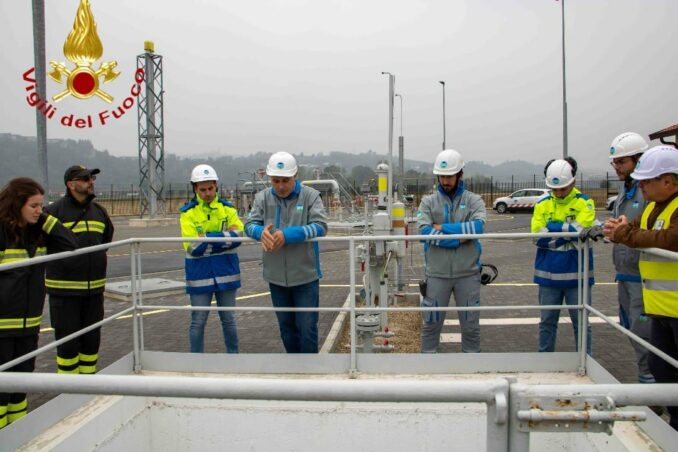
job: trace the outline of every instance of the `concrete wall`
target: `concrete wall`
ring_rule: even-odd
[[[447,450],[475,452],[486,450],[486,411],[484,404],[420,404],[250,401],[123,397],[105,397],[82,412],[74,414],[33,441],[21,450],[54,450],[61,451],[84,450],[117,451],[249,451],[272,450],[283,451],[430,451]],[[539,433],[531,435],[530,450],[622,451],[635,450],[638,445],[625,444],[616,437],[603,434],[554,434]]]

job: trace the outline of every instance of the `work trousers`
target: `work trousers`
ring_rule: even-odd
[[[554,352],[555,350],[557,332],[560,315],[560,310],[546,310],[541,311],[539,327],[539,352]],[[578,304],[577,287],[566,288],[554,287],[539,285],[539,304],[543,306],[561,306],[565,300],[565,304],[570,306]],[[569,309],[568,311],[572,324],[576,349],[578,350],[578,327],[579,311],[575,309]],[[590,355],[592,351],[592,346],[591,323],[587,324],[587,353]],[[588,304],[591,304],[591,286],[586,286],[588,291]]]
[[[189,330],[189,344],[191,353],[204,353],[204,331],[210,311],[200,311],[191,311],[191,320]],[[235,307],[236,303],[236,289],[232,289],[199,294],[189,294],[191,306],[202,307],[210,307],[213,296],[213,293],[218,307]],[[217,311],[221,322],[226,352],[229,353],[239,353],[239,345],[235,313],[234,311]]]
[[[642,291],[642,284],[639,282],[623,281],[618,281],[618,289],[619,311],[620,324],[643,339],[649,342],[650,338],[651,323],[644,311]],[[638,369],[638,378],[640,383],[654,383],[655,381],[649,368],[648,359],[649,353],[647,349],[633,340],[630,340],[636,354]]]
[[[651,332],[650,343],[664,352],[673,358],[678,360],[678,318],[660,317],[651,317]],[[650,352],[648,360],[650,369],[657,383],[678,383],[678,370],[663,359]],[[670,425],[676,430],[678,430],[678,406],[666,406],[670,416]]]
[[[422,305],[426,307],[449,307],[450,295],[454,294],[455,303],[457,307],[474,307],[480,305],[480,275],[477,274],[458,278],[448,278],[428,277],[426,295],[423,299]],[[446,311],[423,312],[423,320],[421,338],[421,353],[433,353],[437,352],[440,340],[440,335],[446,316]],[[462,352],[469,353],[480,352],[480,340],[479,311],[459,311],[458,316],[461,328]]]
[[[317,326],[319,317],[318,312],[296,312],[276,311],[282,341],[287,353],[318,353],[318,330]],[[278,308],[317,308],[319,304],[319,281],[317,280],[309,283],[290,287],[281,286],[269,283],[273,307]]]
[[[55,339],[58,340],[95,323],[102,320],[104,315],[103,302],[103,293],[89,296],[64,296],[50,295],[49,299],[51,323],[55,333]],[[59,373],[84,374],[92,374],[96,372],[101,335],[101,328],[96,328],[57,347],[57,367]]]
[[[0,364],[6,363],[37,349],[38,341],[38,334],[31,334],[33,335],[14,337],[4,337],[0,338]],[[27,402],[26,393],[0,393],[0,429],[24,416],[27,409]],[[8,369],[7,372],[33,372],[35,365],[35,358],[31,358]]]

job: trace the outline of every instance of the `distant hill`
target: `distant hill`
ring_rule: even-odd
[[[51,139],[48,142],[48,154],[49,178],[52,189],[60,190],[63,186],[63,172],[69,165],[76,164],[101,168],[102,172],[98,179],[98,185],[102,188],[112,185],[117,186],[138,185],[138,157],[116,157],[105,151],[96,150],[89,140]],[[165,180],[167,184],[186,184],[192,167],[200,163],[207,163],[215,167],[224,185],[233,187],[239,181],[252,181],[252,172],[264,168],[270,153],[259,152],[248,156],[220,156],[212,158],[199,158],[181,157],[171,154],[165,155]],[[38,178],[40,173],[37,163],[36,138],[3,133],[0,137],[0,158],[3,163],[0,167],[0,184],[5,184],[9,179],[21,175]],[[309,177],[314,167],[323,168],[330,165],[342,167],[346,174],[350,174],[352,167],[359,166],[373,168],[388,157],[370,150],[359,154],[336,151],[327,153],[307,154],[302,153],[296,156],[305,169],[304,177]],[[517,180],[531,178],[542,174],[543,166],[521,161],[509,161],[493,166],[477,161],[469,161],[464,171],[467,176],[481,176],[492,177],[498,180],[510,180],[512,175]],[[430,174],[432,162],[405,159],[405,169]]]

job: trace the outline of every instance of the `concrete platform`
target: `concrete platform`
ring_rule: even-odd
[[[185,282],[172,280],[164,278],[146,278],[141,280],[141,290],[143,299],[149,299],[185,293]],[[127,281],[109,282],[106,283],[104,295],[113,299],[132,302],[132,284],[128,279]]]
[[[177,217],[166,217],[164,218],[156,218],[152,219],[148,218],[130,218],[128,221],[128,225],[131,227],[144,228],[154,228],[173,225],[177,224]]]

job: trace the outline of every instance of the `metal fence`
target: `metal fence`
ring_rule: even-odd
[[[465,177],[466,188],[482,197],[487,207],[491,207],[494,199],[511,194],[517,190],[529,188],[546,188],[542,175],[533,175],[533,178],[503,178],[497,181],[492,177]],[[112,216],[129,216],[140,215],[140,193],[138,185],[111,185],[96,185],[97,202],[101,203]],[[619,183],[615,175],[608,174],[589,178],[578,178],[577,187],[588,196],[592,198],[598,207],[604,207],[608,197],[617,194]],[[432,192],[436,186],[433,175],[424,177],[396,179],[396,187],[401,197],[406,197],[408,204],[418,206],[423,196]],[[170,183],[163,188],[167,214],[177,213],[179,208],[194,197],[191,183]],[[219,184],[219,194],[233,204],[242,217],[250,210],[253,194],[252,188]],[[333,218],[342,215],[349,215],[360,212],[366,200],[360,196],[341,196],[341,205],[334,205],[326,202],[326,208]],[[64,194],[63,188],[49,190],[49,201],[55,201]],[[347,181],[338,181],[346,193],[356,193],[356,187],[346,186]],[[377,195],[376,191],[370,195]]]

